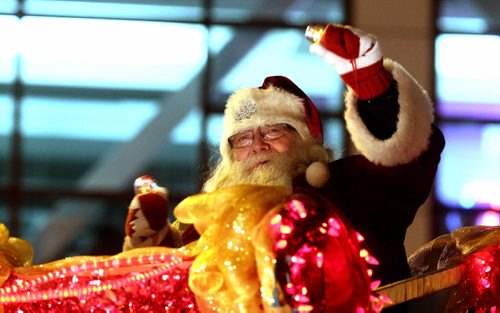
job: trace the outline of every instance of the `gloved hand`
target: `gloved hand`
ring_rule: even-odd
[[[372,99],[384,93],[391,85],[393,78],[383,67],[383,54],[379,42],[376,37],[361,30],[352,27],[335,24],[328,24],[324,30],[320,40],[310,46],[310,52],[321,57],[324,61],[333,66],[346,84],[353,89],[359,99]]]
[[[176,241],[179,236],[176,231],[172,228],[169,222],[168,193],[167,189],[159,186],[158,189],[149,191],[135,195],[130,204],[125,226],[125,233],[126,235],[123,247],[124,251],[135,248],[153,246],[167,246],[172,247],[176,246]]]

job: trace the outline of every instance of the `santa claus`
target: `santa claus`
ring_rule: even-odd
[[[327,199],[345,215],[355,229],[365,236],[368,249],[381,263],[374,271],[373,279],[380,279],[384,284],[410,277],[404,245],[406,231],[417,211],[429,194],[444,145],[443,135],[433,124],[433,105],[427,93],[401,65],[389,59],[384,59],[379,41],[372,35],[348,26],[330,24],[321,30],[317,40],[311,44],[310,51],[332,66],[346,84],[345,103],[345,122],[353,142],[360,154],[335,160],[331,150],[323,145],[323,133],[320,115],[309,97],[289,79],[281,76],[267,77],[260,87],[239,89],[228,98],[224,114],[223,131],[220,146],[220,160],[203,186],[204,193],[236,185],[251,184],[285,186],[291,193],[303,192]],[[196,239],[198,235],[194,228],[184,225],[180,228],[169,223],[168,198],[165,188],[136,195],[131,204],[125,228],[124,250],[153,245],[180,246]]]

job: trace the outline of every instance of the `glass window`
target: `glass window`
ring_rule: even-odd
[[[33,264],[37,264],[62,259],[69,256],[94,255],[109,255],[121,252],[124,234],[123,227],[126,218],[128,206],[128,202],[117,200],[105,200],[101,197],[84,199],[76,197],[56,198],[39,196],[35,198],[29,197],[22,203],[23,209],[19,217],[20,221],[20,228],[19,237],[29,241],[35,249]]]
[[[129,141],[159,112],[159,105],[151,100],[126,99],[106,100],[91,100],[70,98],[28,97],[24,98],[21,108],[21,128],[23,135],[27,138],[61,138],[87,141]]]
[[[4,185],[7,183],[9,172],[9,163],[11,159],[11,137],[13,128],[14,106],[12,97],[8,96],[5,94],[0,93],[0,161],[0,185]]]
[[[343,120],[336,118],[331,118],[323,122],[324,134],[324,141],[325,145],[333,150],[335,159],[338,159],[346,156],[346,142],[345,144],[346,135],[345,124]]]
[[[14,16],[4,16],[0,15],[0,32],[2,33],[1,38],[0,61],[0,68],[2,69],[0,72],[0,85],[6,83],[12,83],[16,77],[17,65],[16,56],[20,48],[20,34],[19,19]]]
[[[23,136],[23,163],[28,170],[24,170],[24,182],[29,186],[47,187],[52,186],[66,187],[77,186],[80,179],[95,166],[99,159],[104,157],[139,134],[141,130],[158,112],[158,105],[151,101],[146,101],[119,99],[115,101],[94,101],[66,98],[57,98],[25,97],[21,107],[21,129]]]
[[[200,154],[200,150],[202,119],[202,114],[198,108],[194,108],[184,114],[182,119],[172,128],[167,139],[162,141],[155,151],[150,165],[151,175],[156,178],[159,184],[166,187],[174,194],[181,194],[185,195],[199,193],[200,171],[201,161]]]
[[[207,138],[207,143],[212,147],[218,148],[220,144],[220,141],[222,134],[223,114],[212,114],[208,116],[207,121],[207,130],[206,134]]]
[[[206,155],[207,164],[204,164],[206,171],[208,171],[216,166],[218,161],[220,157],[220,152],[219,148],[222,135],[223,115],[222,113],[218,113],[214,114],[209,114],[206,119],[205,129],[205,133]],[[204,179],[206,178],[208,173],[202,173]]]
[[[500,5],[498,1],[492,0],[463,0],[459,1],[449,0],[441,0],[439,3],[439,16],[437,20],[437,26],[440,31],[445,32],[485,33],[492,32],[498,29],[500,25],[500,21],[498,17],[498,12],[500,12]]]
[[[171,0],[167,1],[145,0],[28,0],[22,1],[0,0],[0,32],[3,36],[0,58],[0,138],[7,145],[0,145],[0,184],[7,189],[18,184],[8,172],[10,164],[20,164],[22,194],[8,194],[4,207],[11,203],[21,204],[12,220],[15,230],[39,248],[44,243],[54,243],[62,235],[47,237],[53,228],[52,221],[64,220],[81,239],[67,240],[68,248],[45,254],[45,260],[85,254],[114,254],[121,248],[123,225],[135,178],[146,174],[155,177],[159,184],[169,189],[172,208],[185,197],[199,191],[206,166],[217,158],[223,107],[228,96],[240,87],[259,86],[267,75],[284,75],[289,77],[308,94],[324,115],[325,141],[337,151],[343,149],[344,132],[341,120],[343,84],[331,68],[308,52],[308,43],[304,37],[305,25],[312,23],[343,22],[345,9],[343,1],[315,0],[310,2],[249,0],[236,4],[232,1]],[[94,245],[108,230],[119,244],[112,246]],[[13,135],[13,125],[20,125],[20,137]],[[19,102],[19,114],[14,114],[14,99]],[[12,147],[20,147],[20,151],[11,151]]]
[[[212,102],[221,111],[229,94],[240,88],[261,86],[266,76],[280,75],[288,77],[308,95],[320,111],[327,112],[338,112],[342,107],[342,97],[343,85],[341,80],[331,67],[325,65],[321,59],[309,53],[308,49],[309,45],[302,30],[290,30],[276,29],[270,30],[248,29],[228,29],[225,33],[228,38],[223,48],[213,56],[214,70],[214,81],[219,81],[212,94]],[[217,31],[217,36],[222,36],[221,31]]]
[[[18,1],[16,0],[2,0],[4,1],[0,1],[0,13],[3,13],[12,14],[18,11]]]
[[[294,25],[301,25],[313,22],[318,23],[324,22],[325,23],[331,22],[342,23],[345,18],[345,13],[344,1],[316,0],[304,2],[296,1],[272,1],[260,0],[240,1],[238,2],[230,0],[215,0],[212,12],[214,21],[221,22],[229,22],[246,23],[258,20],[281,21]]]
[[[152,22],[87,19],[80,19],[25,17],[22,21],[24,40],[22,51],[22,80],[26,83],[34,85],[79,86],[98,88],[140,89],[155,90],[180,90],[200,71],[206,60],[206,32],[203,26]],[[186,44],[179,45],[180,41]]]
[[[43,15],[82,16],[115,18],[144,19],[157,20],[175,20],[184,21],[199,20],[203,18],[202,2],[199,0],[171,0],[162,2],[149,0],[137,1],[118,0],[110,1],[83,1],[67,0],[63,1],[57,0],[25,0],[24,9],[28,14]]]
[[[7,205],[3,199],[0,199],[0,223],[2,223],[7,226],[10,220],[9,213]]]
[[[13,98],[4,93],[0,93],[0,136],[4,138],[10,135],[12,131],[13,127],[14,107]],[[2,146],[4,145],[0,145],[0,150]]]
[[[153,161],[141,174],[151,175],[156,179],[159,184],[167,188],[173,195],[191,195],[199,192],[200,174],[200,149],[198,145],[186,144],[174,144],[170,142],[164,142],[155,153]]]
[[[121,155],[119,151],[127,146],[131,149],[135,146],[143,148],[135,153],[141,157],[134,166],[140,168],[147,167],[158,152],[164,150],[161,156],[168,166],[181,170],[177,165],[189,161],[191,167],[196,168],[197,161],[189,159],[190,154],[197,155],[198,152],[179,152],[174,148],[185,146],[197,146],[200,140],[201,113],[193,108],[190,113],[186,112],[176,119],[174,115],[169,114],[171,107],[166,104],[159,105],[159,101],[131,99],[102,100],[26,97],[22,105],[21,118],[21,128],[23,135],[23,151],[25,166],[30,169],[25,172],[25,184],[49,187],[50,185],[67,186],[78,186],[80,180],[84,179],[87,172],[92,171],[99,163],[99,159],[109,158],[109,154]],[[122,167],[131,167],[129,158],[121,157],[113,161],[117,171]],[[169,133],[168,142],[177,146],[163,149],[165,138]],[[171,179],[182,177],[177,174],[171,176]]]
[[[500,186],[500,169],[498,162],[500,151],[497,147],[500,139],[500,82],[499,69],[500,39],[498,35],[500,2],[487,0],[465,0],[461,1],[441,0],[438,4],[438,17],[436,21],[438,33],[435,44],[436,84],[436,97],[438,120],[446,139],[446,144],[436,178],[436,197],[439,211],[437,225],[446,225],[446,229],[439,230],[449,232],[460,226],[481,225],[498,225],[498,212],[500,208],[500,199],[497,194]]]
[[[198,107],[193,107],[182,119],[172,130],[169,137],[171,142],[177,144],[183,144],[196,145],[200,143],[201,139],[201,125],[202,115]]]
[[[467,209],[489,209],[500,210],[500,167],[499,158],[500,160],[500,125],[494,124],[468,124],[460,123],[454,124],[449,123],[441,125],[446,140],[446,145],[438,171],[436,183],[438,200],[448,207]]]
[[[436,38],[436,63],[438,110],[443,117],[449,117],[487,119],[500,119],[500,77],[499,73],[500,69],[500,37],[496,35],[468,35],[442,34]]]

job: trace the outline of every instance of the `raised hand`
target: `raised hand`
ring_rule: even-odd
[[[333,66],[346,84],[353,89],[359,99],[372,99],[382,94],[388,89],[392,82],[393,78],[383,67],[383,53],[379,42],[375,36],[353,27],[335,24],[328,24],[322,31],[320,36],[317,39],[310,47],[310,52],[320,57],[327,63]]]

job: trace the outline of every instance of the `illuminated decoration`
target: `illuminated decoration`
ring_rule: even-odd
[[[33,259],[33,250],[30,243],[20,238],[10,237],[8,229],[2,224],[0,224],[0,287],[9,278],[12,268],[20,266],[29,266]]]
[[[0,312],[97,312],[101,311],[112,312],[139,312],[143,310],[151,312],[180,307],[186,308],[186,312],[197,312],[194,296],[187,286],[187,281],[191,259],[188,249],[173,249],[156,247],[147,249],[138,249],[112,256],[93,257],[89,256],[73,257],[40,265],[30,266],[33,255],[31,245],[22,239],[11,237],[4,225],[0,223]]]
[[[190,262],[185,261],[182,257],[168,254],[167,248],[158,250],[146,250],[132,254],[124,254],[106,258],[92,257],[77,257],[24,269],[19,269],[12,273],[10,279],[0,287],[0,301],[3,305],[4,312],[153,312],[165,311],[171,308],[173,313],[179,308],[184,308],[186,312],[198,312],[193,294],[187,287],[188,271]]]
[[[175,212],[180,221],[192,223],[201,235],[200,239],[179,249],[160,247],[138,248],[112,256],[88,256],[72,257],[45,264],[30,266],[31,257],[24,241],[9,237],[5,227],[0,227],[0,268],[3,276],[0,286],[0,312],[254,312],[347,312],[360,313],[379,312],[390,300],[381,293],[376,292],[379,282],[370,280],[372,269],[378,263],[362,245],[363,236],[352,229],[329,202],[320,197],[299,193],[290,196],[283,187],[240,186],[187,198],[176,207]],[[489,250],[481,250],[475,254],[464,281],[474,292],[475,306],[480,307],[482,299],[493,312],[491,299],[498,299],[499,250],[497,246]]]
[[[277,309],[288,311],[293,309],[299,312],[320,311],[332,307],[329,302],[332,295],[341,294],[335,298],[336,303],[355,303],[350,312],[373,312],[371,289],[374,285],[370,281],[365,262],[373,262],[367,251],[359,249],[360,234],[348,228],[331,207],[320,205],[309,196],[301,194],[291,197],[284,188],[249,186],[241,186],[211,193],[189,197],[177,206],[175,213],[181,222],[194,224],[201,236],[199,240],[179,249],[156,247],[135,249],[113,256],[89,256],[75,257],[36,266],[9,265],[10,272],[0,289],[0,299],[4,312],[33,311],[71,312],[78,311],[138,312],[142,311],[197,312],[231,311],[264,312]],[[332,283],[321,279],[322,272],[327,279],[351,286],[349,294],[334,289]],[[136,187],[150,187],[152,180],[148,177],[142,177]],[[357,273],[359,278],[354,285],[344,273]],[[290,284],[284,284],[280,277],[290,277]],[[307,276],[311,269],[315,274]],[[287,262],[287,253],[292,257]],[[318,286],[325,291],[318,292]],[[337,249],[347,249],[345,253]]]
[[[471,309],[475,312],[498,312],[500,308],[500,237],[497,235],[497,244],[490,245],[464,259],[462,278],[457,289],[448,302],[447,312],[472,312]]]
[[[270,227],[271,235],[275,243],[277,278],[288,302],[295,312],[379,312],[385,304],[389,303],[390,299],[382,295],[377,295],[371,291],[378,287],[380,281],[371,282],[370,278],[372,271],[367,265],[377,265],[378,261],[359,245],[364,239],[362,235],[353,230],[345,220],[341,218],[331,203],[324,199],[296,193],[293,198],[285,204],[283,209],[274,215],[271,219]]]
[[[453,239],[462,258],[460,264],[462,267],[462,272],[460,282],[448,302],[447,312],[497,312],[500,308],[500,227],[496,226],[472,226],[456,229],[450,234]]]

